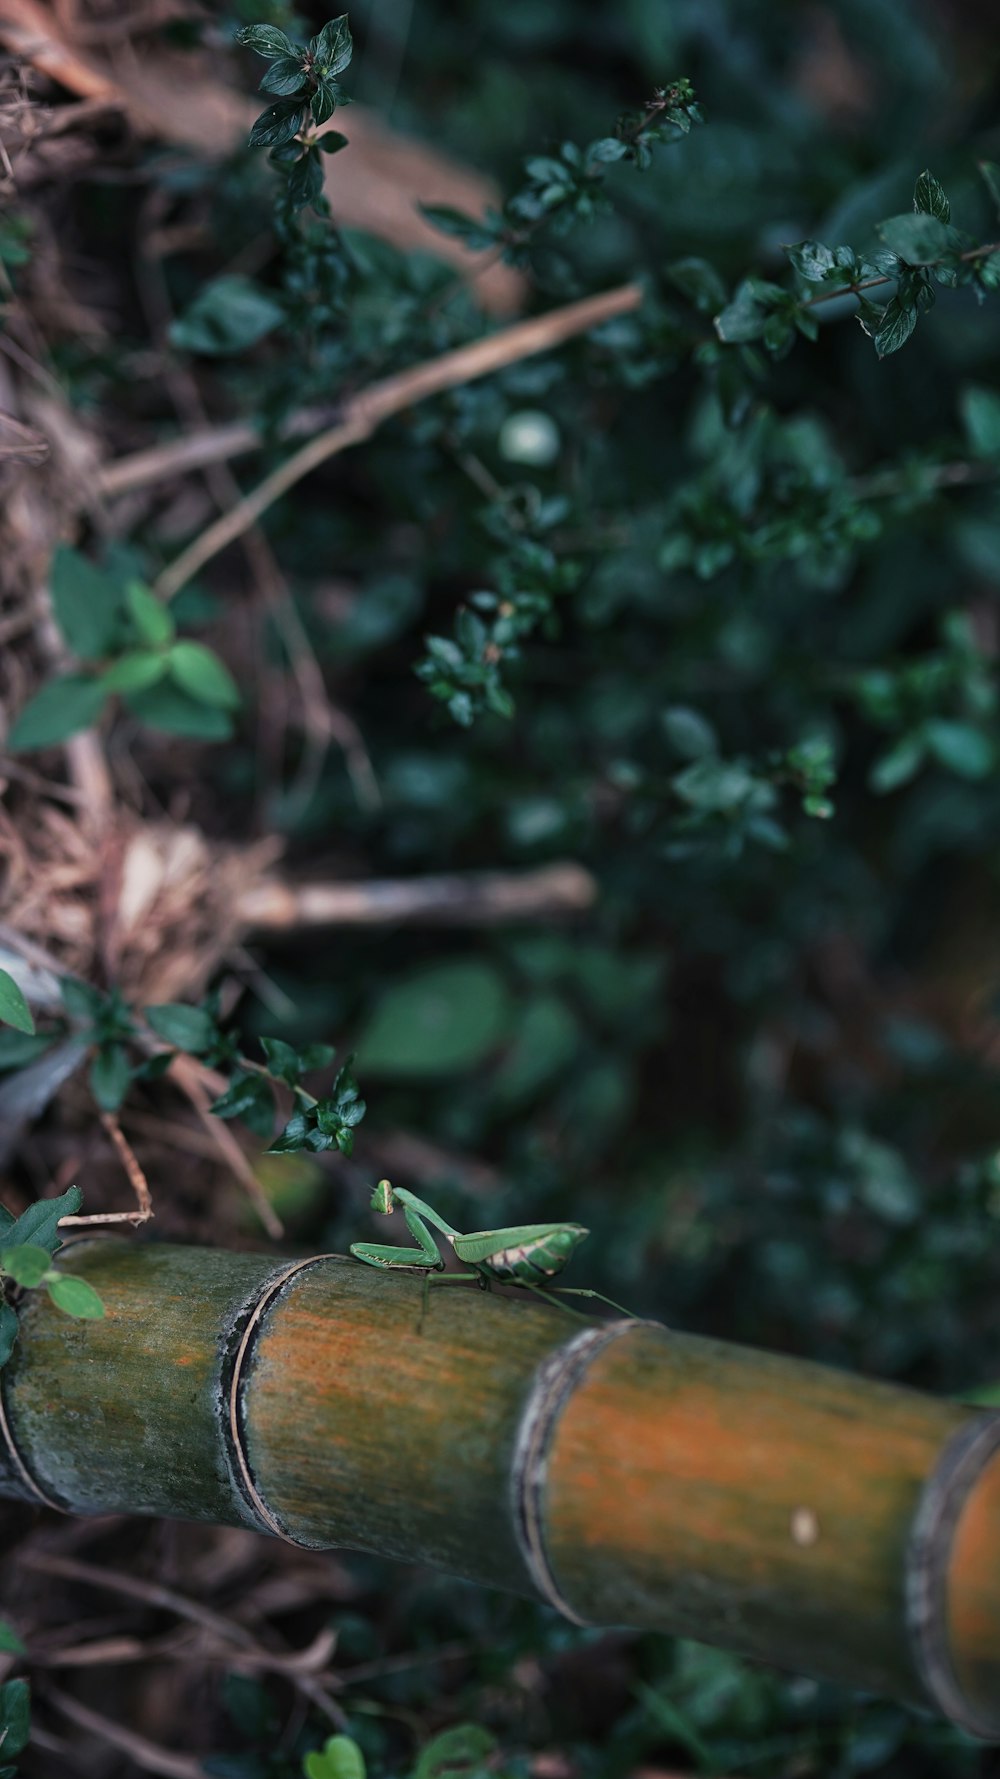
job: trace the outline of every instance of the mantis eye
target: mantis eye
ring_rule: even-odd
[[[383,1214],[390,1214],[394,1208],[392,1189],[389,1180],[380,1180],[373,1190],[371,1201],[371,1210]]]

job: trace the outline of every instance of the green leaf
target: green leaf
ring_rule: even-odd
[[[318,138],[316,145],[320,152],[329,155],[339,152],[348,145],[349,139],[339,131],[335,130],[324,131],[322,136]]]
[[[686,707],[676,706],[667,710],[663,716],[663,724],[672,747],[681,757],[693,760],[705,757],[718,752],[718,741],[714,730],[709,722],[696,711]]]
[[[887,219],[878,225],[878,233],[891,250],[910,265],[923,265],[932,264],[961,250],[964,240],[959,233],[936,216],[922,213],[905,213]]]
[[[336,81],[325,81],[320,83],[312,97],[310,108],[313,123],[318,127],[327,122],[335,112],[340,94]]]
[[[0,1748],[4,1757],[15,1756],[21,1753],[27,1744],[30,1731],[30,1695],[27,1681],[18,1678],[0,1686]]]
[[[0,1301],[0,1367],[6,1364],[10,1357],[17,1339],[19,1328],[18,1318],[12,1307]]]
[[[156,683],[163,677],[167,670],[167,662],[164,653],[147,650],[137,650],[122,655],[100,675],[100,683],[106,692],[113,693],[138,691]]]
[[[260,90],[284,97],[296,94],[306,85],[307,77],[301,56],[282,56],[275,59],[262,78],[260,84]]]
[[[465,1775],[468,1779],[488,1771],[486,1764],[497,1748],[496,1738],[488,1731],[479,1725],[468,1723],[454,1726],[433,1738],[420,1753],[413,1779],[443,1779],[444,1775]]]
[[[240,692],[233,677],[217,655],[205,645],[191,640],[181,640],[173,645],[168,655],[169,667],[172,678],[184,691],[201,704],[224,709],[237,708],[241,701]]]
[[[582,1035],[578,1019],[566,1002],[553,993],[530,1000],[519,1015],[512,1045],[494,1074],[492,1090],[497,1099],[509,1105],[519,1105],[565,1071],[578,1054]]]
[[[65,977],[60,979],[59,986],[61,998],[68,1013],[76,1020],[91,1022],[100,1018],[104,1012],[107,1004],[106,998],[99,990],[75,977]]]
[[[0,1021],[12,1027],[18,1032],[33,1035],[35,1031],[34,1019],[23,992],[7,970],[0,968]]]
[[[99,719],[106,702],[106,693],[98,680],[70,674],[45,683],[23,708],[9,734],[7,745],[9,752],[17,753],[54,745],[91,726]]]
[[[959,776],[972,780],[979,780],[987,777],[994,771],[996,763],[996,749],[990,737],[969,723],[941,718],[930,718],[921,729],[929,751],[940,764]]]
[[[285,319],[285,311],[277,301],[244,275],[232,274],[218,278],[203,286],[187,310],[170,327],[170,342],[179,348],[209,356],[222,356],[241,353],[261,340]]]
[[[106,1111],[116,1111],[120,1106],[127,1092],[132,1073],[128,1051],[122,1044],[108,1043],[100,1046],[91,1064],[89,1076],[90,1086],[99,1107]]]
[[[587,149],[585,155],[585,161],[601,164],[610,164],[621,160],[628,152],[627,144],[618,137],[606,137],[592,142]]]
[[[274,148],[287,142],[297,135],[301,127],[304,108],[302,101],[296,98],[278,100],[258,116],[251,130],[248,146]]]
[[[313,1751],[305,1756],[303,1764],[304,1779],[366,1779],[366,1764],[362,1750],[356,1741],[345,1735],[336,1735],[329,1738],[321,1751]]]
[[[61,1275],[48,1283],[47,1287],[50,1298],[57,1307],[72,1318],[82,1320],[99,1320],[105,1317],[105,1307],[99,1295],[89,1283],[79,1277],[68,1275]]]
[[[33,1243],[45,1248],[51,1255],[62,1243],[57,1229],[60,1218],[79,1214],[83,1201],[83,1195],[78,1186],[72,1186],[63,1194],[53,1199],[38,1200],[25,1211],[5,1233],[5,1241],[10,1245]]]
[[[269,24],[255,24],[241,27],[237,32],[235,40],[239,44],[250,48],[265,58],[304,56],[304,47],[294,42],[281,30]]]
[[[165,680],[134,695],[127,695],[126,702],[137,718],[150,728],[192,739],[211,741],[228,740],[234,731],[227,712],[194,699],[179,686]]]
[[[48,1250],[35,1244],[21,1244],[16,1246],[5,1247],[0,1253],[0,1268],[18,1284],[27,1287],[37,1287],[52,1264]]]
[[[1000,165],[986,161],[979,161],[977,167],[989,194],[1000,216]]]
[[[833,250],[824,244],[812,241],[803,241],[796,244],[784,246],[783,250],[796,271],[808,282],[821,283],[838,270],[838,264]],[[851,281],[845,273],[842,281],[846,284]]]
[[[479,221],[449,206],[437,205],[427,205],[420,203],[418,207],[425,219],[441,232],[462,242],[473,251],[486,249],[495,245],[502,233],[502,227],[487,221]]]
[[[168,606],[140,581],[134,580],[127,585],[125,598],[129,614],[142,642],[152,648],[162,647],[172,642],[176,634],[176,626]]]
[[[444,1076],[472,1070],[498,1047],[509,1027],[512,1012],[507,988],[496,970],[483,960],[438,964],[422,970],[385,992],[372,1013],[358,1045],[360,1067],[370,1072],[414,1078]]]
[[[287,190],[290,203],[297,209],[303,208],[314,201],[323,191],[324,179],[322,162],[318,152],[310,147],[289,170],[287,181]]]
[[[26,1653],[25,1646],[7,1622],[0,1618],[0,1651],[21,1656]],[[0,1365],[5,1361],[0,1356]]]
[[[991,388],[967,384],[961,391],[959,406],[970,450],[978,457],[987,458],[1000,455],[1000,393]]]
[[[0,1071],[18,1069],[34,1061],[48,1050],[56,1040],[56,1033],[30,1035],[11,1029],[0,1030]]]
[[[720,275],[710,263],[697,257],[689,257],[674,262],[666,267],[666,277],[701,313],[712,314],[726,304],[726,287]]]
[[[919,733],[905,736],[890,750],[879,758],[871,769],[868,781],[870,788],[878,794],[887,794],[903,786],[916,775],[926,758],[926,747]]]
[[[894,297],[884,308],[876,331],[873,336],[877,355],[881,359],[898,350],[911,335],[916,325],[917,315],[915,309],[904,306]]]
[[[238,1071],[233,1077],[226,1091],[213,1102],[209,1109],[215,1115],[223,1119],[241,1118],[255,1135],[270,1137],[274,1122],[274,1101],[273,1090],[267,1082],[258,1075]]]
[[[53,608],[61,630],[71,650],[83,660],[96,660],[112,651],[122,606],[122,591],[117,581],[94,565],[77,550],[60,546],[53,558],[50,575],[50,585]]]
[[[951,208],[950,203],[941,185],[929,170],[925,170],[919,175],[914,189],[913,206],[915,212],[931,215],[946,224],[950,222]]]
[[[294,1112],[275,1141],[268,1150],[269,1154],[293,1153],[302,1149],[307,1143],[312,1127],[309,1119],[303,1110]]]
[[[344,71],[351,62],[353,51],[353,42],[346,13],[324,25],[318,34],[310,40],[309,52],[313,59],[316,73],[320,78],[332,77]]]
[[[216,1023],[206,1009],[182,1003],[152,1004],[144,1008],[145,1017],[154,1031],[168,1043],[180,1050],[196,1056],[210,1050],[218,1038]]]
[[[298,1054],[294,1047],[283,1040],[264,1037],[260,1040],[270,1074],[292,1086],[297,1083],[301,1072]]]

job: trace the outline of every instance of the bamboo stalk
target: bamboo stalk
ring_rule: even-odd
[[[979,1737],[1000,1737],[1000,1417],[790,1358],[763,1354],[629,1320],[584,1324],[523,1296],[434,1288],[422,1327],[418,1278],[377,1273],[339,1255],[290,1260],[102,1238],[78,1241],[70,1265],[100,1290],[109,1311],[103,1323],[73,1323],[34,1293],[21,1306],[22,1336],[1,1381],[0,1493],[78,1513],[141,1512],[252,1526],[310,1548],[345,1546],[430,1564],[485,1584],[541,1596],[574,1622],[662,1628],[932,1708]]]

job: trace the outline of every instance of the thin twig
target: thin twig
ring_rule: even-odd
[[[332,925],[385,925],[403,923],[475,925],[515,920],[538,919],[578,912],[592,906],[597,894],[597,883],[590,873],[575,862],[560,862],[531,871],[442,874],[408,879],[368,879],[356,882],[293,884],[278,878],[265,878],[248,888],[237,904],[240,919],[257,930],[278,931]]]
[[[135,1223],[145,1222],[154,1216],[151,1194],[147,1180],[135,1154],[122,1131],[116,1113],[103,1110],[100,1115],[102,1125],[109,1136],[118,1154],[136,1197],[138,1209],[132,1216]]]
[[[142,1770],[163,1776],[167,1779],[204,1779],[204,1769],[201,1762],[193,1756],[174,1755],[158,1744],[84,1705],[71,1696],[50,1686],[45,1688],[45,1698],[58,1710],[81,1728],[90,1732],[125,1753]]]
[[[371,436],[386,419],[447,389],[462,386],[529,357],[549,350],[613,317],[637,309],[644,298],[640,284],[632,283],[522,322],[448,352],[362,389],[345,405],[339,422],[310,440],[270,474],[225,515],[204,530],[156,580],[155,592],[168,601],[214,556],[245,533],[273,503],[311,471],[346,448]]]

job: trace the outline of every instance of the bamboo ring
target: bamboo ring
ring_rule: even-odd
[[[513,1521],[524,1562],[536,1589],[562,1616],[580,1627],[592,1622],[580,1616],[568,1602],[555,1579],[545,1540],[544,1499],[552,1444],[561,1414],[593,1361],[609,1344],[638,1327],[663,1325],[638,1319],[629,1319],[609,1326],[587,1328],[549,1354],[538,1366],[518,1430],[511,1472]]]
[[[906,1585],[906,1616],[917,1668],[932,1703],[954,1723],[972,1735],[994,1739],[1000,1730],[1000,1715],[991,1710],[986,1716],[967,1696],[955,1670],[948,1625],[948,1585],[954,1543],[960,1517],[988,1464],[1000,1453],[1000,1416],[979,1416],[962,1425],[945,1446],[939,1462],[926,1481],[911,1530]]]
[[[62,1514],[66,1514],[70,1511],[47,1493],[36,1480],[26,1466],[14,1439],[7,1413],[5,1396],[7,1368],[3,1367],[0,1371],[0,1441],[11,1459],[16,1473],[30,1497],[42,1505]]]
[[[246,1322],[234,1357],[228,1390],[228,1443],[245,1499],[263,1528],[297,1548],[314,1548],[297,1539],[283,1527],[258,1490],[246,1449],[240,1415],[240,1393],[245,1364],[265,1313],[287,1283],[301,1272],[322,1261],[337,1257],[329,1254],[321,1254],[293,1263],[271,1280],[255,1302]]]

